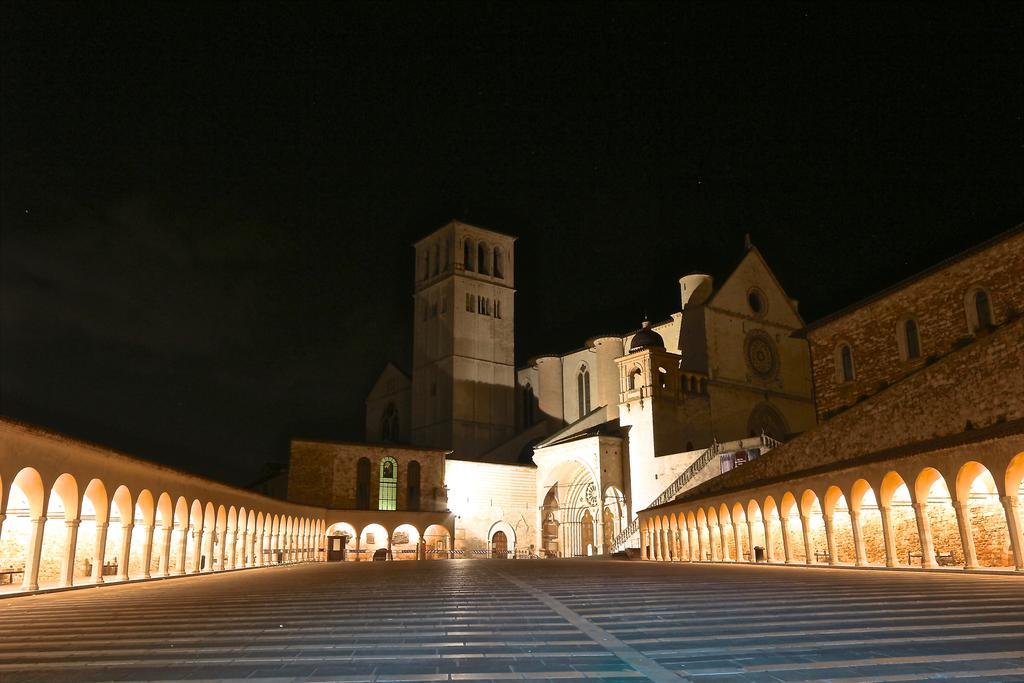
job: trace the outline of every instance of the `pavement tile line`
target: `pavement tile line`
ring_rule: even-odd
[[[676,673],[664,667],[594,623],[590,621],[547,593],[507,573],[497,572],[502,578],[532,595],[561,616],[568,622],[593,639],[593,641],[611,652],[626,664],[656,683],[677,683],[683,678],[687,678],[685,672]]]

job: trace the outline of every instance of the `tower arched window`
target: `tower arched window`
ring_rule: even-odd
[[[501,248],[499,246],[495,246],[493,250],[493,275],[498,278],[504,278],[503,269],[503,256]]]
[[[918,326],[914,319],[907,319],[903,324],[903,331],[905,346],[905,352],[907,360],[919,358],[921,354]]]
[[[420,485],[421,469],[418,461],[414,460],[409,463],[407,473],[407,509],[411,511],[419,511],[420,507],[421,490]]]
[[[534,415],[534,408],[535,396],[531,384],[527,383],[524,388],[522,394],[523,403],[522,407],[523,423],[524,427],[528,427],[533,425],[535,420]]]
[[[581,366],[577,376],[577,387],[578,401],[579,417],[582,417],[590,412],[590,379],[589,370],[585,364]]]
[[[642,384],[641,377],[642,373],[641,368],[637,367],[630,371],[627,380],[627,390],[635,390],[641,388]]]
[[[381,440],[387,442],[399,441],[399,431],[400,425],[398,412],[394,403],[389,403],[382,414],[381,423]]]
[[[478,256],[477,260],[478,266],[478,272],[482,274],[489,274],[490,270],[489,265],[489,251],[485,243],[481,242],[478,246]]]
[[[382,459],[380,465],[378,508],[380,510],[397,510],[397,461],[393,458],[389,456]]]
[[[370,462],[368,458],[363,457],[357,462],[356,491],[356,508],[364,510],[370,509]]]
[[[836,355],[837,369],[837,379],[841,382],[852,382],[855,376],[852,350],[849,344],[843,343],[837,349]]]
[[[466,238],[463,243],[464,249],[464,255],[463,263],[465,271],[473,271],[474,267],[473,263],[474,251],[473,245],[470,239]]]

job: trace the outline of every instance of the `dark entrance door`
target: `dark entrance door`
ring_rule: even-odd
[[[506,535],[501,530],[494,533],[492,540],[492,558],[508,558],[508,543]]]
[[[346,544],[348,537],[340,535],[333,535],[328,537],[327,561],[344,561],[346,558]]]

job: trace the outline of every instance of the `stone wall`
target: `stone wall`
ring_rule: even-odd
[[[446,464],[446,478],[449,505],[455,516],[455,548],[462,550],[484,550],[489,547],[490,531],[500,524],[508,536],[508,527],[513,532],[516,550],[525,550],[535,543],[537,512],[535,505],[537,469],[533,467],[455,460],[449,459]],[[513,538],[509,538],[509,550],[512,550]]]
[[[420,489],[421,493],[420,511],[445,511],[447,507],[444,490],[445,451],[390,445],[379,445],[297,440],[292,442],[288,489],[289,500],[336,509],[356,509],[357,462],[364,457],[370,459],[370,509],[377,510],[378,504],[380,461],[388,455],[398,461],[397,506],[399,510],[408,510],[408,468],[411,461],[419,462],[421,470]]]
[[[897,382],[870,398],[754,461],[722,475],[688,492],[684,498],[693,498],[791,476],[808,469],[890,449],[962,433],[966,428],[975,429],[1024,418],[1024,317],[1008,323]]]
[[[997,325],[1011,319],[1024,309],[1024,232],[1019,228],[998,241],[845,313],[809,329],[807,336],[810,343],[818,417],[823,420],[862,397],[876,393],[883,383],[892,384],[928,363],[930,357],[941,357],[965,342],[974,331],[969,324],[966,297],[978,286],[988,291],[993,320]],[[917,322],[920,341],[920,357],[906,360],[900,350],[901,324],[911,317]],[[849,344],[853,352],[854,381],[842,382],[838,378],[836,350],[840,342]]]

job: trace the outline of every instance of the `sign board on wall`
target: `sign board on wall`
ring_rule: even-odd
[[[751,449],[744,449],[720,454],[721,473],[724,473],[753,460],[760,456],[761,452],[761,448],[753,448]]]

